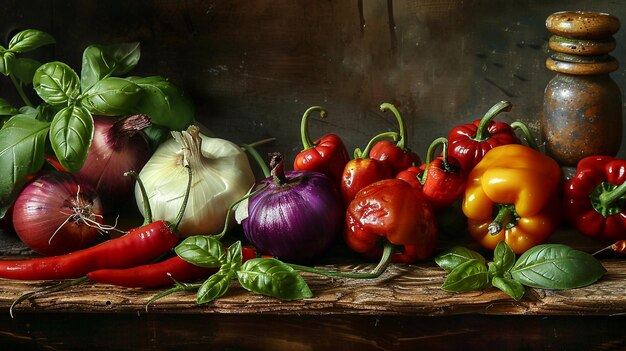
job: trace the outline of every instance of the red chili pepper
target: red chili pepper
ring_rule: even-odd
[[[575,176],[566,182],[563,196],[565,217],[570,224],[583,234],[603,242],[610,242],[626,238],[626,160],[608,156],[588,156],[578,162]]]
[[[392,170],[387,163],[368,157],[372,146],[382,138],[393,137],[397,137],[398,134],[394,132],[385,132],[374,137],[368,144],[365,150],[362,153],[359,148],[355,150],[355,158],[349,161],[344,168],[340,189],[345,205],[349,204],[357,193],[366,186],[379,180],[393,178]]]
[[[385,179],[372,184],[361,190],[347,208],[344,236],[347,245],[355,251],[369,257],[380,256],[382,250],[379,242],[383,239],[396,246],[402,248],[402,253],[397,253],[392,256],[392,260],[396,262],[411,263],[431,256],[434,252],[437,238],[437,227],[433,208],[421,191],[413,187],[406,182],[398,179]]]
[[[85,249],[62,255],[22,260],[0,261],[0,278],[24,280],[50,280],[71,279],[81,277],[94,270],[105,268],[122,268],[131,267],[149,262],[171,250],[178,242],[180,238],[171,232],[170,226],[165,222],[161,220],[150,223],[140,228],[134,229],[122,236]]]
[[[399,138],[397,142],[393,143],[387,140],[377,142],[372,148],[369,154],[371,158],[388,163],[392,170],[393,176],[413,165],[419,165],[421,162],[420,156],[408,148],[406,125],[404,120],[396,107],[388,103],[383,103],[380,107],[381,111],[390,110],[395,116],[399,125]]]
[[[448,154],[448,142],[446,138],[436,138],[429,148],[425,167],[425,171],[422,176],[423,192],[429,200],[437,212],[449,206],[461,197],[465,189],[467,181],[466,173],[462,169],[457,159]],[[440,144],[443,146],[442,156],[430,161],[434,156],[434,152]]]
[[[459,126],[452,129],[447,137],[450,147],[449,154],[458,160],[462,169],[466,172],[469,173],[488,151],[497,146],[508,144],[518,144],[520,143],[511,125],[503,122],[496,122],[492,119],[502,111],[510,111],[512,107],[511,103],[507,101],[501,101],[493,106],[480,120],[476,120],[472,123]]]
[[[330,177],[338,185],[340,184],[344,168],[350,157],[343,141],[335,134],[327,134],[312,142],[309,136],[308,125],[309,116],[312,111],[318,110],[322,118],[327,117],[327,111],[319,106],[313,106],[306,110],[302,118],[301,127],[301,134],[303,149],[294,159],[294,170],[307,171],[315,171],[323,173]]]
[[[194,265],[185,261],[178,256],[172,256],[171,258],[157,263],[144,265],[123,269],[104,269],[93,271],[87,274],[87,278],[95,282],[100,283],[132,288],[153,288],[171,285],[173,281],[186,282],[191,282],[198,279],[206,277],[218,271],[220,268],[207,268]],[[252,248],[242,248],[242,252],[243,262],[256,257],[256,251]]]

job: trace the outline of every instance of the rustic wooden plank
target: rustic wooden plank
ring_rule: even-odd
[[[554,291],[539,289],[528,289],[524,298],[518,303],[493,287],[484,291],[459,294],[446,292],[439,288],[445,277],[445,272],[432,264],[406,265],[392,265],[387,272],[377,279],[363,280],[324,277],[308,274],[303,274],[315,294],[314,298],[301,301],[285,302],[247,292],[234,281],[228,295],[206,305],[196,305],[194,293],[180,293],[166,297],[150,305],[147,313],[224,314],[251,314],[296,315],[325,314],[334,315],[391,315],[433,316],[468,314],[511,315],[620,315],[626,313],[626,260],[607,259],[602,261],[608,272],[599,282],[584,288],[563,291]],[[145,303],[160,290],[119,288],[101,284],[88,283],[44,296],[38,296],[17,306],[15,313],[27,312],[130,313],[146,314]],[[14,300],[25,292],[36,290],[51,285],[46,281],[25,282],[2,279],[0,283],[0,309],[6,311]],[[347,270],[368,270],[370,265],[343,265],[329,268]]]

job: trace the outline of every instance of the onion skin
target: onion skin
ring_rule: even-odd
[[[248,217],[241,222],[246,237],[257,249],[262,254],[274,256],[287,261],[306,261],[320,255],[329,249],[335,239],[343,221],[343,208],[341,198],[332,180],[320,172],[289,171],[284,173],[287,182],[281,184],[277,183],[273,177],[269,177],[259,182],[252,191],[267,186],[258,193],[250,198],[248,204]]]
[[[68,253],[89,246],[95,239],[98,234],[97,224],[102,223],[102,207],[96,192],[88,185],[80,182],[73,174],[57,171],[53,171],[43,175],[29,183],[22,191],[14,203],[13,224],[15,231],[20,239],[31,249],[45,256],[50,256]],[[87,218],[95,223],[88,225],[81,218]]]
[[[124,172],[133,171],[140,172],[151,156],[151,150],[148,140],[140,131],[150,125],[150,119],[144,115],[133,115],[121,120],[98,116],[94,117],[94,134],[87,158],[83,166],[76,174],[94,187],[100,198],[104,209],[108,213],[114,211],[134,193],[135,182],[133,178],[124,176]]]

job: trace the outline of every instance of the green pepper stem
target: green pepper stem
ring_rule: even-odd
[[[421,176],[419,178],[420,183],[423,184],[425,183],[427,177],[428,169],[431,163],[435,158],[435,152],[438,148],[441,144],[443,148],[442,154],[443,152],[443,163],[444,169],[449,169],[448,162],[448,142],[447,138],[443,137],[437,138],[430,144],[426,154],[425,169]]]
[[[396,144],[396,146],[403,150],[403,151],[407,149],[407,134],[406,129],[407,131],[406,123],[397,108],[393,105],[389,103],[382,103],[380,106],[380,110],[384,112],[384,111],[388,110],[393,113],[398,123],[399,129],[399,139]]]
[[[598,198],[600,203],[602,207],[607,208],[611,207],[616,201],[623,200],[626,198],[626,181],[610,191],[606,191],[601,193]]]
[[[144,207],[144,220],[143,225],[147,225],[153,221],[152,213],[147,192],[143,183],[136,171],[132,170],[131,171],[125,172],[124,175],[133,177],[137,183],[139,187]]]
[[[368,158],[371,150],[377,142],[382,140],[391,138],[393,141],[397,141],[399,136],[398,132],[383,132],[373,137],[368,143],[366,147],[362,152],[357,148],[355,151],[355,158]],[[357,156],[357,149],[360,152]]]
[[[514,130],[521,130],[528,145],[530,147],[537,151],[540,151],[535,137],[532,134],[528,126],[524,123],[520,121],[516,121],[510,124],[510,125],[513,129]]]
[[[265,177],[266,178],[270,176],[270,170],[268,166],[260,155],[253,146],[252,144],[242,144],[241,147],[250,154],[250,156],[254,159],[261,169],[261,170]]]
[[[188,182],[186,191],[183,199],[183,203],[174,221],[170,226],[171,232],[175,232],[182,221],[188,202],[190,196],[192,184],[192,171],[187,161],[184,166],[187,170],[188,174]]]
[[[496,216],[493,220],[488,226],[488,233],[491,235],[496,235],[503,229],[508,225],[514,223],[516,216],[515,207],[511,204],[502,204],[497,206],[498,212]]]
[[[325,119],[327,116],[327,110],[320,106],[312,106],[305,111],[302,117],[301,122],[301,138],[304,151],[310,148],[314,147],[314,145],[310,138],[308,127],[308,123],[311,112],[315,111],[319,111],[320,117]]]
[[[367,273],[349,273],[340,271],[326,270],[294,264],[287,264],[292,268],[299,271],[333,277],[351,278],[358,279],[371,279],[379,277],[387,268],[391,262],[391,256],[395,250],[394,246],[390,242],[386,241],[384,246],[382,255],[380,261],[374,269]]]
[[[493,118],[497,115],[503,111],[507,112],[511,110],[512,106],[511,102],[507,101],[500,101],[487,111],[487,112],[482,118],[477,129],[475,137],[474,135],[474,140],[479,141],[484,141],[489,138],[488,127]]]

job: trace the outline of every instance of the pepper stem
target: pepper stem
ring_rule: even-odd
[[[620,186],[606,182],[602,182],[594,188],[590,196],[590,200],[593,208],[605,218],[619,214],[623,209],[626,202],[626,182],[619,185]]]
[[[147,192],[143,183],[136,171],[133,170],[126,172],[125,171],[124,176],[130,176],[134,178],[137,183],[140,189],[141,194],[144,207],[144,221],[143,225],[147,225],[153,221],[151,208],[148,197]]]
[[[500,101],[487,111],[487,112],[482,118],[477,129],[476,134],[473,139],[477,141],[486,141],[489,137],[488,127],[490,123],[496,115],[503,111],[507,112],[511,110],[512,104],[508,101]]]
[[[183,201],[183,203],[175,219],[173,224],[170,225],[172,232],[175,232],[182,220],[184,213],[185,212],[190,195],[192,184],[192,172],[191,168],[187,162],[184,166],[188,172],[188,182],[187,187]]]
[[[338,277],[360,279],[371,279],[379,277],[387,268],[391,262],[391,256],[395,250],[394,245],[387,241],[385,241],[381,258],[376,267],[368,273],[349,273],[340,271],[324,270],[311,267],[294,264],[287,264],[295,270],[332,277]]]
[[[308,149],[314,147],[314,145],[309,136],[308,123],[311,112],[315,111],[319,111],[321,118],[326,118],[328,113],[323,107],[319,106],[312,106],[305,111],[302,117],[301,122],[301,138],[303,147],[303,151]]]
[[[500,204],[496,205],[498,213],[491,223],[488,226],[488,233],[491,235],[496,235],[505,228],[516,223],[518,216],[516,212],[513,204]]]
[[[406,123],[400,113],[395,106],[389,103],[382,103],[380,106],[380,110],[384,112],[384,111],[388,110],[392,112],[396,118],[398,123],[399,129],[399,135],[400,137],[396,144],[396,146],[403,150],[406,150],[407,140],[407,134],[406,129],[407,131]]]
[[[366,147],[363,151],[357,148],[354,153],[354,158],[368,158],[371,150],[376,143],[382,140],[390,138],[394,141],[397,141],[400,135],[396,132],[383,132],[373,137],[368,143]]]
[[[514,130],[521,130],[528,145],[530,147],[537,151],[540,151],[535,137],[532,134],[528,126],[524,123],[520,121],[516,121],[510,124],[510,125],[513,129]]]
[[[439,137],[434,140],[429,146],[426,157],[425,165],[425,170],[419,178],[420,183],[424,184],[426,180],[429,167],[431,163],[435,158],[435,152],[440,144],[443,148],[442,154],[443,158],[442,160],[442,164],[445,170],[451,169],[448,162],[448,142],[447,138],[443,137]]]

